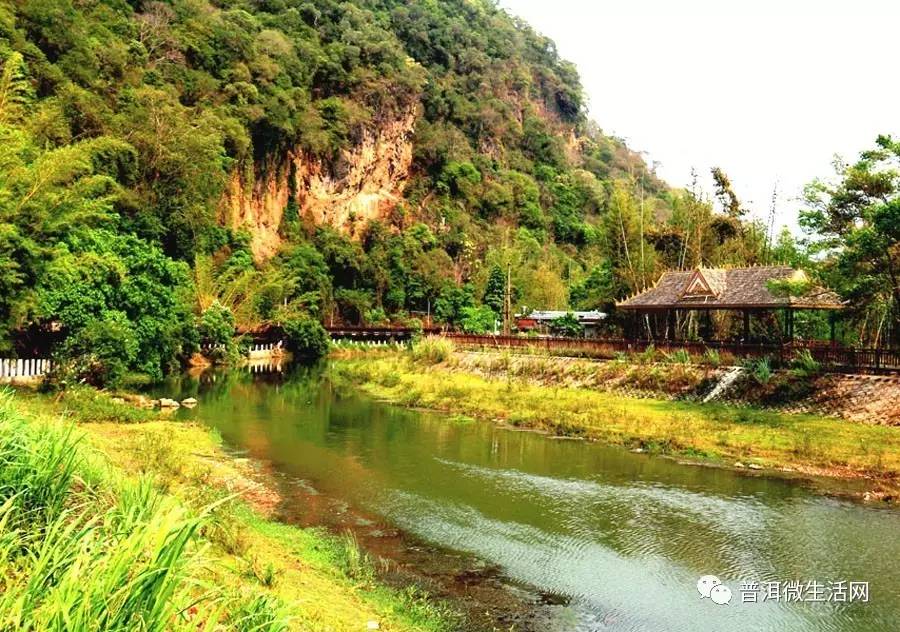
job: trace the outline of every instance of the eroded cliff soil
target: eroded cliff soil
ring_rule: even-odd
[[[385,216],[400,200],[407,180],[412,159],[412,137],[419,106],[411,106],[397,116],[361,132],[359,140],[334,161],[324,162],[299,149],[290,151],[269,165],[257,166],[252,181],[238,173],[233,174],[223,204],[224,223],[235,228],[247,228],[252,236],[252,250],[258,261],[273,256],[281,242],[279,229],[292,192],[296,195],[298,214],[309,218],[318,225],[329,225],[352,235],[369,220]]]

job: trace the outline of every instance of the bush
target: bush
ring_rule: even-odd
[[[364,320],[367,325],[371,326],[384,325],[388,323],[389,319],[383,308],[379,307],[371,308],[365,313]]]
[[[562,316],[551,321],[549,326],[551,331],[556,335],[567,337],[582,337],[584,334],[584,327],[578,320],[573,313],[569,312]]]
[[[806,376],[812,376],[818,374],[821,370],[821,364],[813,358],[811,352],[807,349],[803,349],[793,358],[791,365],[796,375],[803,377]]]
[[[235,332],[235,320],[231,310],[215,301],[201,315],[198,325],[198,331],[204,343],[229,347],[232,343]]]
[[[464,332],[477,335],[489,333],[494,330],[497,316],[493,310],[485,305],[478,307],[466,307],[462,308],[461,313],[460,326]]]
[[[766,385],[771,381],[773,374],[771,366],[771,361],[769,357],[763,357],[756,359],[752,359],[748,361],[747,366],[753,378],[761,385]]]
[[[308,316],[301,316],[284,321],[282,326],[288,340],[288,346],[291,351],[304,357],[317,358],[324,356],[328,351],[330,344],[330,337],[320,322]]]
[[[719,351],[715,349],[707,349],[703,356],[703,362],[708,365],[712,367],[719,367],[721,364],[721,357]]]
[[[690,354],[687,350],[683,349],[678,349],[672,353],[667,356],[667,360],[671,363],[678,364],[691,364],[691,358]]]
[[[655,347],[653,344],[649,344],[644,351],[636,355],[636,361],[640,364],[646,364],[655,362],[657,359],[657,352]]]
[[[73,378],[98,387],[118,385],[126,374],[137,357],[138,343],[132,325],[122,312],[108,312],[103,319],[90,322],[67,340],[60,353],[60,360],[57,364],[58,369],[53,376],[54,380],[65,380]]]

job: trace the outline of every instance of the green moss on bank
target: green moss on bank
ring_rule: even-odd
[[[454,361],[432,364],[417,361],[408,354],[385,356],[340,360],[333,363],[332,373],[337,380],[352,383],[370,395],[402,405],[440,410],[573,436],[581,436],[610,443],[671,454],[718,460],[754,462],[771,467],[785,467],[834,476],[871,475],[887,481],[896,480],[900,471],[900,428],[859,424],[810,415],[796,415],[749,408],[626,397],[622,395],[572,386],[556,387],[497,372],[493,377],[464,372]]]

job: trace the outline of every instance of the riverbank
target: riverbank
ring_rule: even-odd
[[[530,371],[508,371],[509,360],[493,363],[489,372],[476,372],[466,365],[460,353],[445,349],[428,353],[385,351],[339,354],[330,371],[336,380],[353,386],[374,397],[405,406],[426,408],[548,432],[556,436],[581,437],[624,447],[730,467],[778,470],[802,475],[854,481],[853,494],[874,499],[894,500],[900,488],[900,428],[860,424],[828,417],[695,402],[633,397],[582,386],[577,382],[550,385],[541,382],[541,373],[547,369],[548,358],[536,358]]]
[[[121,623],[120,630],[159,621],[158,629],[296,630],[347,630],[438,631],[454,629],[457,615],[416,590],[395,590],[378,583],[374,561],[361,551],[353,537],[339,538],[320,530],[292,527],[271,518],[282,499],[248,461],[228,456],[215,433],[197,424],[164,420],[159,414],[114,401],[105,394],[81,389],[53,398],[28,392],[0,393],[0,495],[0,572],[5,590],[0,602],[0,627],[47,629],[62,615],[94,624],[107,616]]]

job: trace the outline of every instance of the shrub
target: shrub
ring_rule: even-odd
[[[58,364],[60,377],[70,376],[94,386],[114,386],[119,384],[137,357],[138,343],[132,324],[122,312],[108,312],[103,319],[90,322],[67,340],[61,352],[61,360]]]
[[[771,380],[773,373],[771,366],[771,361],[769,357],[761,357],[761,358],[749,360],[747,366],[753,378],[761,385],[767,385]]]
[[[656,361],[657,357],[657,352],[654,345],[652,343],[646,347],[644,351],[636,355],[636,359],[638,363],[643,364],[651,363]]]
[[[556,335],[568,337],[582,337],[584,334],[584,328],[572,312],[567,312],[564,316],[554,319],[549,326],[552,332]]]
[[[691,364],[691,358],[690,354],[687,350],[683,349],[678,349],[672,353],[667,356],[667,360],[672,363],[677,364]]]
[[[203,343],[213,346],[208,355],[211,360],[217,363],[227,364],[236,360],[239,352],[234,340],[235,328],[235,320],[231,310],[215,301],[203,312],[198,321],[197,329]]]
[[[318,358],[326,354],[330,345],[330,337],[320,322],[308,316],[301,316],[284,321],[282,325],[288,340],[288,346],[293,352],[305,357]]]
[[[201,315],[198,325],[198,330],[204,342],[213,345],[231,345],[235,331],[235,318],[228,308],[215,301]]]
[[[719,367],[721,364],[721,357],[719,351],[715,349],[707,349],[703,356],[703,362],[708,365],[712,367]]]
[[[384,309],[380,307],[375,307],[366,311],[364,318],[365,323],[370,326],[387,324],[389,321],[388,317]]]
[[[485,334],[494,330],[497,316],[491,308],[486,306],[478,307],[464,307],[461,311],[460,326],[464,332],[472,334]]]
[[[813,358],[811,352],[807,349],[803,349],[794,356],[791,365],[797,375],[802,376],[812,376],[818,374],[821,370],[821,364]]]

